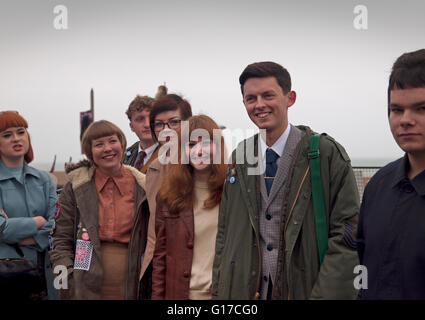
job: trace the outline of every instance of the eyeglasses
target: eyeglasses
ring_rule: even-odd
[[[167,125],[169,129],[177,129],[179,126],[181,122],[181,120],[177,119],[173,119],[166,122],[155,122],[154,125],[154,130],[156,131],[160,131],[164,129],[165,127],[165,125]]]

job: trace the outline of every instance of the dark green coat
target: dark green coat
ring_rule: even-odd
[[[354,275],[354,267],[359,264],[355,246],[355,234],[357,225],[359,206],[359,198],[356,182],[349,158],[343,147],[328,135],[323,135],[320,141],[320,151],[321,171],[329,233],[328,250],[320,267],[316,239],[309,167],[307,155],[311,137],[313,133],[310,128],[303,126],[296,126],[306,133],[297,147],[288,176],[290,180],[285,184],[281,220],[281,233],[276,277],[273,288],[273,299],[355,299],[357,292],[353,285]],[[236,163],[237,149],[232,153],[232,161],[235,165],[235,183],[229,183],[231,170],[229,166],[222,197],[216,244],[216,254],[214,259],[212,293],[214,299],[253,299],[259,297],[261,258],[259,232],[260,191],[257,186],[258,175],[247,175],[247,169],[254,165]],[[258,135],[250,138],[257,150]],[[242,148],[245,140],[236,149]]]

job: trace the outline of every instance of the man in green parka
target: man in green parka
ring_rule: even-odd
[[[320,165],[328,239],[326,253],[320,263],[316,233],[308,153],[311,138],[315,133],[307,126],[294,126],[288,123],[288,108],[296,102],[296,92],[291,90],[291,79],[287,70],[275,62],[259,62],[247,66],[239,78],[244,104],[250,118],[260,130],[260,134],[242,141],[232,155],[223,191],[216,243],[216,251],[213,268],[212,294],[214,299],[354,299],[358,293],[353,284],[355,275],[353,271],[358,262],[355,237],[359,210],[359,197],[355,178],[348,155],[342,146],[327,134],[321,136],[319,147]]]

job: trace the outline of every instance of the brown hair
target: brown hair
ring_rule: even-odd
[[[166,177],[162,184],[159,194],[160,200],[166,202],[171,213],[175,214],[185,209],[192,208],[195,200],[193,191],[194,187],[193,168],[190,164],[182,164],[180,160],[178,164],[168,164]],[[220,203],[226,172],[226,165],[224,161],[225,153],[224,139],[222,135],[219,127],[214,120],[205,115],[197,115],[189,118],[189,136],[196,129],[205,129],[211,138],[219,132],[219,141],[220,145],[216,150],[221,152],[219,164],[212,163],[212,173],[207,182],[210,195],[208,199],[204,202],[204,209],[211,209]],[[179,137],[179,157],[181,160],[181,137]]]
[[[180,110],[182,118],[181,120],[186,120],[192,116],[192,111],[190,103],[177,94],[168,94],[161,97],[154,102],[150,115],[150,126],[151,132],[153,137],[157,140],[156,134],[154,128],[155,119],[158,114],[169,111]]]
[[[144,110],[151,111],[153,103],[154,103],[154,99],[148,96],[143,96],[137,95],[130,104],[126,112],[127,115],[129,120],[131,121],[131,118],[134,112]]]
[[[84,133],[82,139],[82,148],[88,159],[93,162],[92,147],[92,141],[99,138],[116,134],[121,144],[123,152],[126,150],[126,139],[124,134],[121,129],[114,124],[106,120],[95,121],[95,122],[91,123]]]
[[[289,72],[285,68],[278,64],[274,62],[267,61],[265,62],[259,62],[253,63],[247,66],[239,77],[239,81],[241,88],[242,96],[243,94],[243,87],[246,81],[251,78],[275,77],[279,85],[282,89],[284,94],[286,94],[291,91],[291,78]]]
[[[26,120],[20,115],[15,111],[3,111],[5,112],[0,112],[0,132],[2,132],[9,128],[16,127],[22,127],[26,129],[28,128],[28,124]],[[28,163],[29,163],[33,160],[34,156],[29,133],[27,132],[29,144],[29,148],[27,152],[24,157],[24,160]]]
[[[421,49],[416,51],[412,52],[405,53],[398,58],[395,62],[393,66],[389,81],[387,96],[388,98],[388,116],[390,113],[390,96],[391,90],[397,89],[418,88],[425,87],[425,49]]]

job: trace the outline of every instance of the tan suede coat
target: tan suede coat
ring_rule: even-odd
[[[94,176],[95,168],[88,161],[84,161],[69,170],[68,176],[70,180],[65,186],[59,198],[60,208],[59,216],[56,220],[56,227],[53,233],[54,249],[50,253],[53,266],[64,265],[68,270],[68,290],[60,290],[60,299],[82,299],[87,300],[100,299],[100,290],[103,279],[103,273],[101,251],[101,246],[98,234],[98,204]],[[149,212],[144,189],[145,185],[145,175],[133,168],[125,165],[126,169],[134,175],[136,182],[135,186],[134,223],[128,248],[128,269],[125,287],[125,299],[138,299],[148,288],[139,287],[139,277],[141,266],[141,256],[146,246]],[[82,228],[86,228],[93,246],[93,253],[90,266],[88,271],[73,269],[75,252],[75,240],[81,238],[81,230],[77,235],[77,227],[80,222]]]

